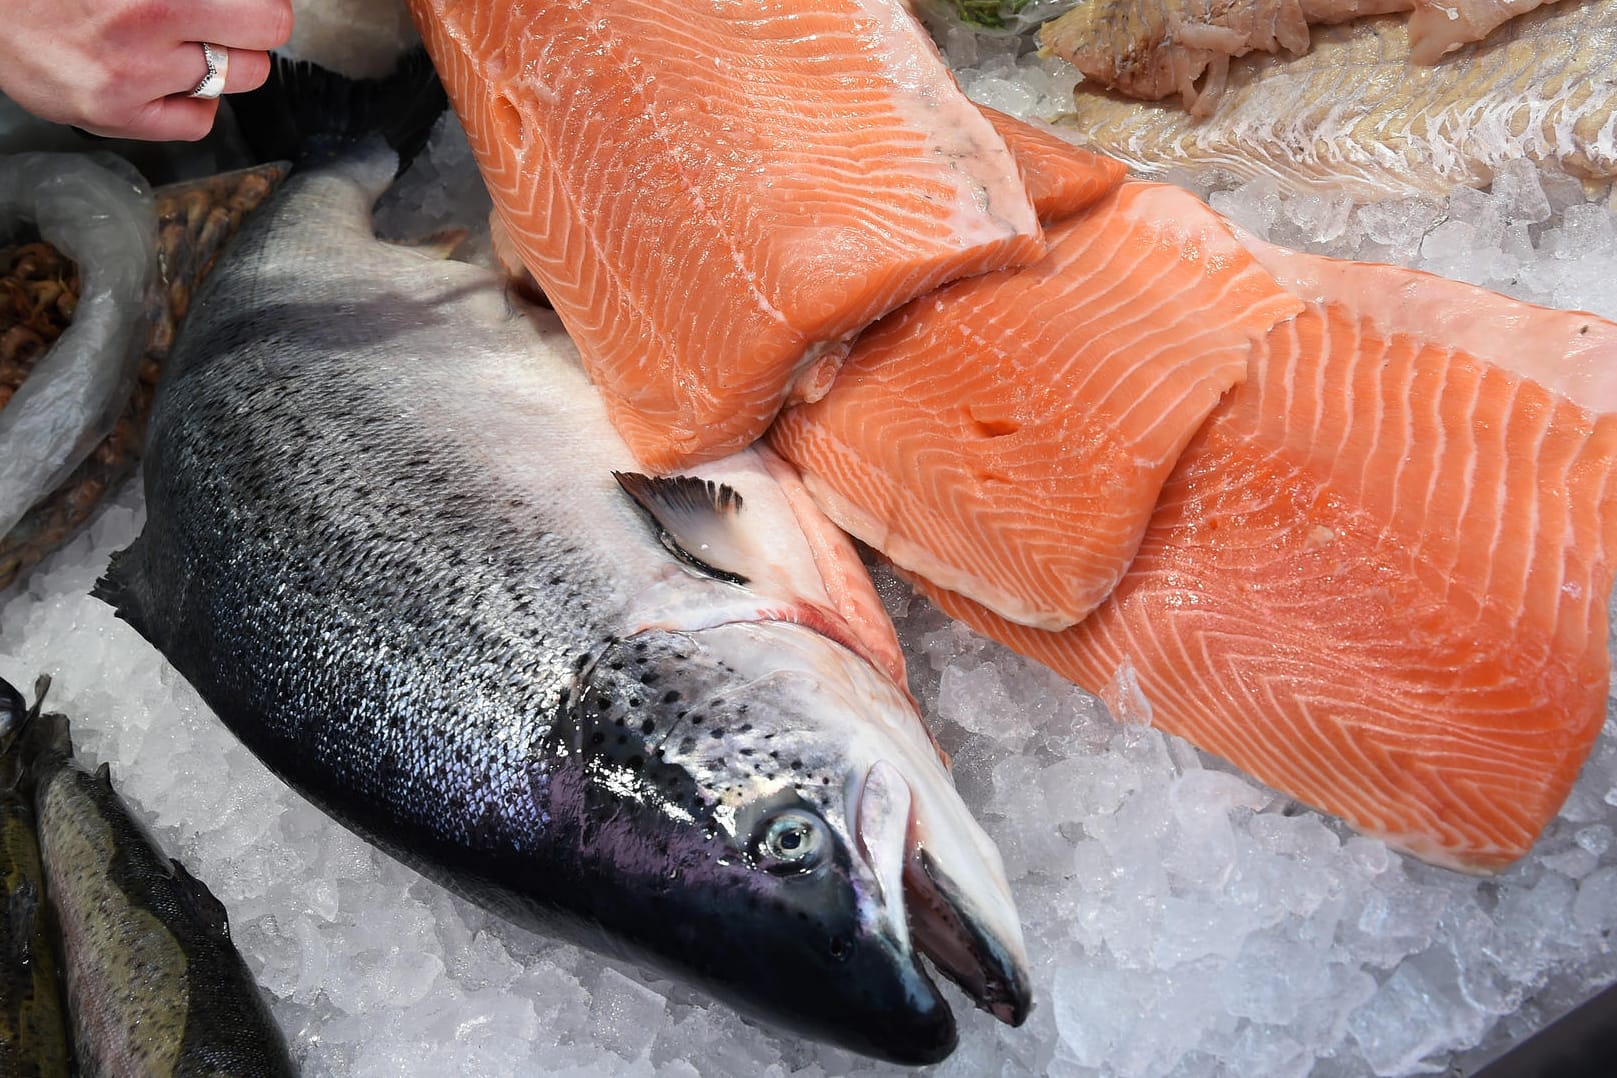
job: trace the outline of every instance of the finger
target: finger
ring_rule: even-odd
[[[184,34],[193,40],[208,41],[240,49],[263,52],[280,48],[290,39],[293,23],[291,0],[213,0],[192,13],[184,25]]]
[[[153,101],[137,110],[133,116],[115,126],[79,125],[94,134],[110,137],[162,141],[196,141],[206,137],[213,127],[218,107],[217,99],[200,99],[174,95]]]
[[[186,42],[172,48],[161,73],[152,75],[159,93],[189,97],[199,90],[208,74],[207,56],[200,42]],[[272,61],[267,53],[230,48],[212,43],[211,48],[219,73],[223,75],[222,93],[237,93],[255,89],[266,82]]]
[[[267,81],[272,63],[268,52],[231,48],[229,52],[228,66],[224,92],[228,94],[244,92],[256,89]]]

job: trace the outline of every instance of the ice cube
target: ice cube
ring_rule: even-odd
[[[1024,708],[1009,695],[999,669],[990,662],[973,667],[960,663],[951,664],[942,671],[937,707],[939,715],[975,733],[990,734],[1016,748],[1033,732],[1032,723]]]
[[[1617,228],[1614,224],[1612,212],[1603,206],[1595,204],[1571,205],[1564,211],[1560,227],[1555,233],[1553,250],[1556,257],[1563,260],[1580,259],[1590,255],[1605,254],[1617,239]]]
[[[1540,171],[1535,163],[1524,158],[1519,158],[1504,162],[1496,168],[1490,189],[1507,221],[1537,224],[1549,219],[1553,210],[1540,177]]]
[[[1398,1075],[1437,1069],[1427,1060],[1442,1052],[1473,1043],[1492,1017],[1467,1003],[1455,987],[1436,982],[1412,963],[1400,966],[1380,987],[1374,996],[1350,1017],[1348,1027],[1368,1063],[1376,1075]]]
[[[1590,874],[1579,883],[1572,909],[1572,917],[1578,928],[1607,940],[1617,925],[1617,867],[1604,867]]]
[[[663,995],[610,967],[604,967],[594,989],[591,1005],[591,1029],[594,1039],[624,1059],[633,1061],[645,1057],[667,1021],[667,1001]]]

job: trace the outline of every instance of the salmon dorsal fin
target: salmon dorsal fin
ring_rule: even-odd
[[[661,544],[683,562],[712,577],[740,585],[748,584],[748,578],[734,569],[750,560],[745,545],[733,524],[743,505],[742,496],[729,485],[691,476],[650,477],[641,473],[614,471],[614,477],[625,492],[656,524]]]

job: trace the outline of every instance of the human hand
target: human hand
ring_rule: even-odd
[[[241,92],[261,86],[269,74],[269,51],[287,43],[293,24],[291,0],[6,0],[7,30],[0,37],[0,89],[18,105],[44,120],[74,125],[97,135],[152,140],[197,140],[211,130],[219,102],[190,96],[209,72],[201,42],[210,42],[224,75],[223,93]]]

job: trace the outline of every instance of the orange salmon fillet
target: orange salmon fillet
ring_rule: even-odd
[[[1079,147],[1048,131],[985,106],[977,106],[1003,139],[1019,167],[1025,185],[1040,220],[1047,224],[1062,220],[1090,206],[1118,187],[1127,176],[1127,166],[1117,160]]]
[[[1312,301],[1304,315],[1276,328],[1254,356],[1252,372],[1188,445],[1164,491],[1138,555],[1118,590],[1086,622],[1059,634],[1025,629],[921,581],[943,609],[1159,726],[1229,760],[1261,780],[1419,857],[1468,872],[1496,871],[1525,853],[1560,808],[1603,724],[1608,687],[1607,612],[1617,520],[1612,481],[1617,455],[1617,327],[1590,315],[1544,309],[1410,270],[1317,258],[1253,244],[1266,266]]]
[[[897,0],[573,0],[410,0],[411,11],[468,137],[507,237],[566,325],[621,434],[646,467],[661,471],[739,450],[761,435],[800,376],[824,352],[898,306],[954,278],[1036,260],[1045,250],[1035,212],[1003,139],[960,91],[926,33]]]
[[[1140,542],[1159,491],[1185,444],[1226,391],[1244,377],[1254,340],[1302,308],[1240,245],[1220,218],[1187,191],[1164,184],[1127,183],[1087,212],[1049,228],[1050,253],[1036,265],[957,282],[892,314],[858,339],[827,396],[784,412],[769,434],[771,445],[799,468],[812,495],[831,519],[902,567],[978,600],[1014,621],[1055,630],[1081,620],[1114,589]]]

